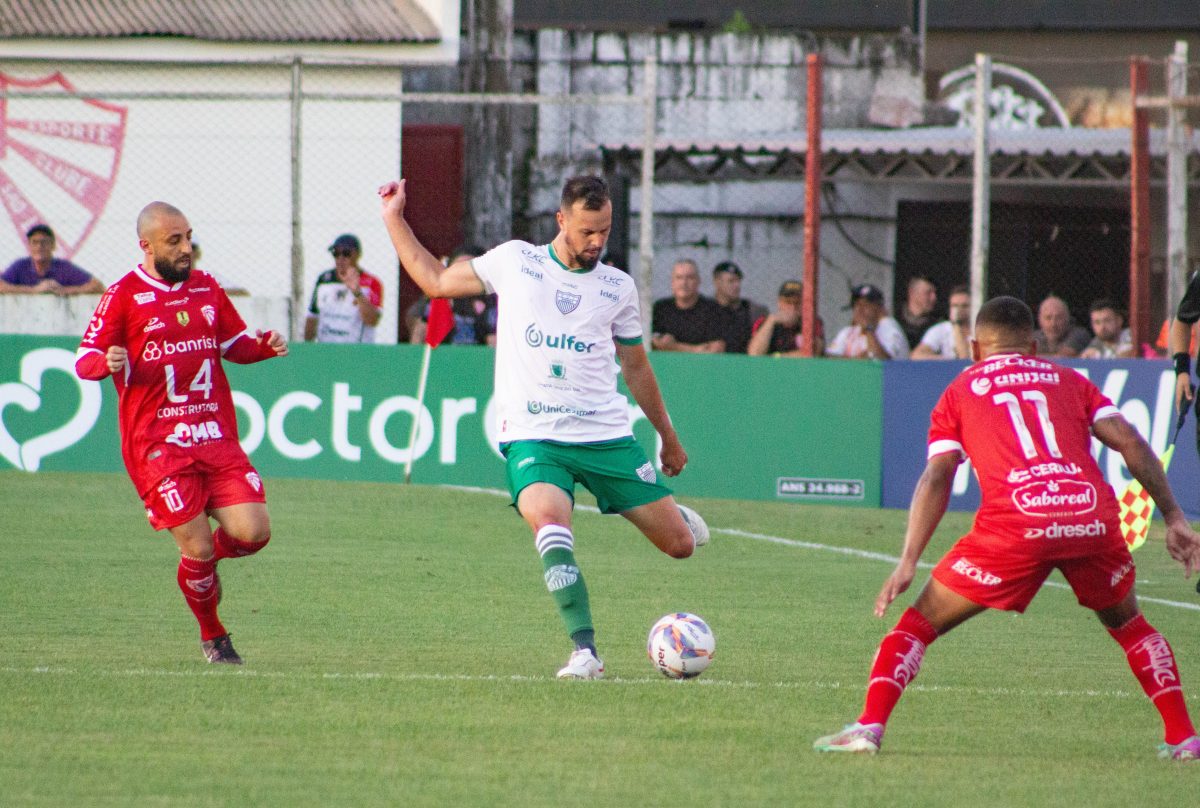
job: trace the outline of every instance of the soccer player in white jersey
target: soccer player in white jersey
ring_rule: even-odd
[[[686,558],[707,539],[707,530],[692,510],[681,510],[632,435],[627,401],[617,390],[617,370],[661,440],[661,470],[667,476],[679,475],[689,459],[671,423],[644,346],[637,291],[630,276],[599,261],[611,230],[612,207],[606,183],[598,177],[582,176],[566,180],[556,218],[560,231],[550,244],[538,246],[514,239],[480,256],[445,267],[416,239],[405,218],[405,180],[381,186],[382,215],[401,263],[429,298],[454,298],[494,292],[499,296],[495,382],[501,452],[506,456],[508,483],[515,507],[532,529],[547,583],[575,648],[558,678],[599,679],[605,670],[597,654],[586,587],[573,553],[572,516],[575,484],[581,483],[595,495],[601,512],[621,514],[639,528],[654,545],[673,558]]]

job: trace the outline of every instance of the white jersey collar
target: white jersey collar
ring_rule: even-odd
[[[139,263],[134,271],[145,283],[163,291],[175,292],[180,290],[186,281],[179,282],[172,285],[168,285],[163,281],[150,276]]]

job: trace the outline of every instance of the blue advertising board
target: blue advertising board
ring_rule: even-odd
[[[917,481],[924,467],[929,416],[943,390],[965,366],[966,362],[933,361],[927,362],[890,362],[884,367],[883,409],[882,506],[907,509]],[[1174,436],[1176,419],[1173,404],[1175,377],[1171,364],[1165,360],[1130,359],[1126,360],[1068,360],[1061,363],[1089,377],[1147,440],[1156,453],[1162,454]],[[1179,445],[1167,474],[1177,499],[1191,520],[1200,519],[1200,463],[1195,446],[1196,426],[1194,412],[1189,414],[1178,439]],[[1092,453],[1110,485],[1119,493],[1132,479],[1120,455],[1093,439]],[[959,467],[950,502],[951,510],[972,511],[979,507],[979,485],[966,462]]]

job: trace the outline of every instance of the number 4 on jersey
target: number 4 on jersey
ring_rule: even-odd
[[[210,398],[213,385],[212,380],[212,370],[211,359],[206,358],[187,389],[202,393],[204,399]],[[176,393],[175,376],[175,370],[173,365],[167,364],[165,368],[167,398],[173,403],[184,403],[188,401],[188,394],[180,395]]]

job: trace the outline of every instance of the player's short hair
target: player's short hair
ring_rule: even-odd
[[[961,294],[970,295],[971,291],[970,287],[964,284],[960,284],[953,287],[949,292],[949,296],[953,296]]]
[[[1108,298],[1100,298],[1093,301],[1089,308],[1089,313],[1094,313],[1098,311],[1111,310],[1120,316],[1123,315],[1122,311],[1112,299]]]
[[[983,304],[978,313],[975,326],[976,333],[986,326],[1006,332],[1010,335],[1020,338],[1033,334],[1034,328],[1034,318],[1030,307],[1019,299],[1009,296],[1001,296],[992,299]]]
[[[582,201],[584,210],[598,211],[602,209],[606,203],[610,202],[610,196],[608,186],[602,178],[589,175],[580,175],[568,179],[564,184],[561,196],[561,205],[564,210],[570,210],[577,202]]]

